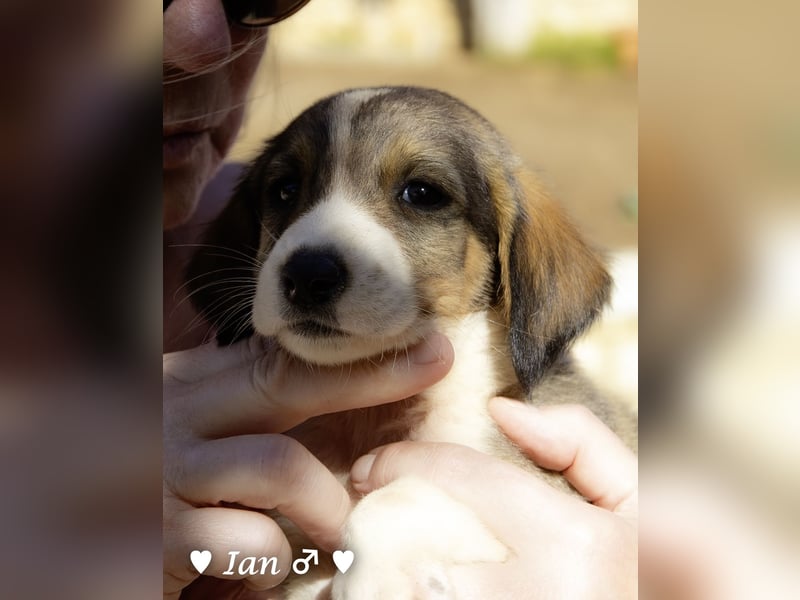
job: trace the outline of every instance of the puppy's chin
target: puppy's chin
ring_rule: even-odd
[[[323,366],[332,366],[346,364],[374,357],[391,356],[404,350],[420,340],[430,330],[429,326],[420,325],[398,335],[389,337],[367,337],[344,334],[336,335],[318,336],[295,332],[288,328],[281,329],[275,336],[281,346],[288,352],[307,362]]]

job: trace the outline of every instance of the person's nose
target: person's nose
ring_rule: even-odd
[[[165,65],[194,73],[202,72],[226,60],[231,55],[232,45],[229,25],[222,2],[218,0],[172,0],[164,14],[163,39],[163,57]]]

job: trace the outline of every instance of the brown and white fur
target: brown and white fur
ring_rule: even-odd
[[[386,88],[349,90],[317,102],[270,141],[248,169],[228,207],[210,230],[207,249],[199,252],[189,271],[197,306],[216,327],[219,343],[230,343],[253,334],[272,337],[288,353],[313,365],[341,365],[345,378],[349,362],[395,354],[435,329],[447,335],[455,348],[455,364],[446,378],[418,396],[392,405],[316,417],[287,433],[299,440],[345,481],[353,460],[379,445],[403,439],[449,442],[467,445],[536,470],[497,430],[487,412],[487,400],[500,393],[535,403],[576,402],[587,404],[615,429],[631,431],[632,423],[614,407],[597,398],[571,369],[565,349],[601,312],[611,283],[603,264],[492,127],[482,116],[447,94],[424,88]],[[507,551],[474,514],[431,485],[412,479],[400,480],[361,499],[348,522],[345,541],[357,558],[345,576],[319,567],[315,575],[290,579],[284,588],[288,598],[362,599],[427,597],[428,586],[436,587],[435,597],[447,598],[446,566],[458,563],[505,560]]]

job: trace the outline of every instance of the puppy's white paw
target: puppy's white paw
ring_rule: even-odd
[[[422,599],[441,600],[454,598],[448,571],[449,566],[461,564],[505,561],[509,552],[470,509],[459,503],[438,488],[424,481],[411,477],[398,480],[368,495],[355,508],[348,522],[345,535],[346,547],[355,553],[353,564],[345,574],[337,573],[333,581],[332,600],[399,600]]]

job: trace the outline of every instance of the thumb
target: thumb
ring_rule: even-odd
[[[580,405],[558,405],[535,407],[505,398],[494,398],[489,403],[489,412],[509,438],[521,447],[535,463],[544,468],[558,471],[588,500],[600,507],[616,512],[637,512],[638,462],[636,457],[613,432],[588,409]]]

